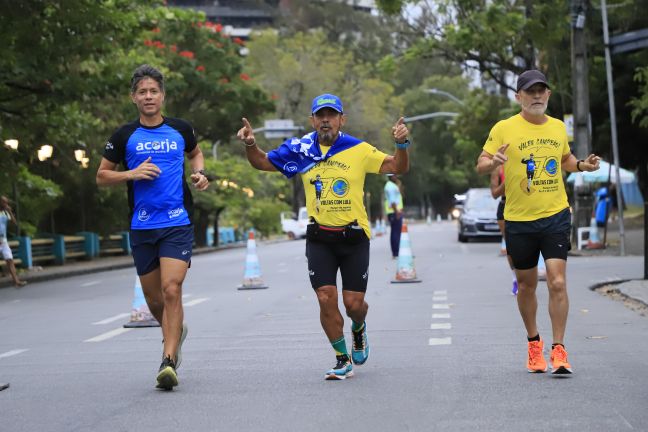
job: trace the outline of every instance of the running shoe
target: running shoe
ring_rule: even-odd
[[[547,364],[543,354],[544,343],[541,339],[540,341],[532,341],[528,342],[528,354],[527,369],[529,373],[541,373],[547,371]]]
[[[160,364],[159,372],[157,376],[157,387],[162,389],[169,390],[178,385],[178,380],[177,376],[175,363],[171,359],[169,355],[163,359],[161,366]]]
[[[352,331],[353,338],[352,355],[352,360],[353,364],[360,365],[364,364],[367,360],[370,352],[370,349],[368,343],[366,331],[366,322],[363,326],[362,330],[358,332]]]
[[[513,296],[516,296],[518,292],[518,284],[517,280],[514,280],[512,284],[512,288],[511,293]]]
[[[183,343],[186,338],[188,331],[188,326],[184,323],[183,322],[181,336],[179,342],[176,352],[176,369],[179,369],[180,366],[182,361],[182,354],[181,350],[182,346]]]
[[[353,376],[352,363],[347,355],[336,355],[337,363],[333,368],[326,372],[325,376],[325,380],[343,380],[349,377]]]
[[[567,353],[565,349],[562,345],[558,344],[553,347],[551,354],[550,359],[552,366],[551,374],[570,374],[573,372],[567,358]]]

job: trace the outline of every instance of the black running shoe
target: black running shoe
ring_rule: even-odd
[[[157,387],[162,389],[169,390],[178,385],[178,381],[177,376],[175,363],[171,359],[169,355],[163,359],[161,366],[160,364],[159,372],[157,376]]]
[[[337,362],[335,366],[331,369],[326,372],[325,377],[326,380],[343,380],[349,377],[353,376],[353,371],[352,365],[350,359],[347,355],[340,355],[336,356]]]

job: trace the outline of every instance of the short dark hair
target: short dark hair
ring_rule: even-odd
[[[131,93],[135,93],[137,89],[138,83],[142,80],[146,78],[150,78],[156,81],[159,86],[161,91],[164,92],[164,78],[162,73],[157,69],[147,64],[143,64],[134,70],[131,80]]]

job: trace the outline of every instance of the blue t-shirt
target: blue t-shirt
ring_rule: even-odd
[[[104,158],[115,163],[122,163],[128,170],[136,168],[150,156],[152,163],[158,166],[161,171],[160,176],[153,180],[128,181],[128,197],[131,214],[131,229],[135,230],[164,228],[191,224],[191,214],[193,210],[193,201],[184,174],[184,154],[193,151],[197,144],[192,126],[184,120],[164,117],[162,124],[154,127],[143,126],[139,120],[125,125],[116,131],[105,146]]]

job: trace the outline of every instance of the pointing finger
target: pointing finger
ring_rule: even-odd
[[[242,118],[243,123],[245,128],[247,128],[252,129],[252,128],[249,122],[246,118]]]
[[[405,124],[404,117],[400,117],[398,121],[396,122],[395,127]]]
[[[498,152],[503,154],[503,152],[504,154],[509,146],[508,142],[507,144],[502,145],[498,150]]]

